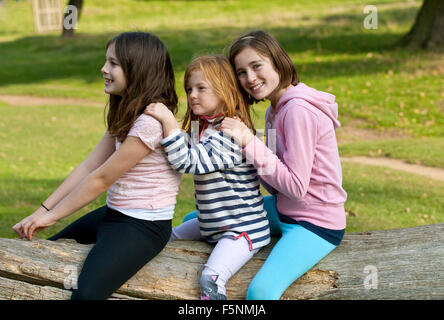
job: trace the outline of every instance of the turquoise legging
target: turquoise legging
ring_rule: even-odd
[[[337,247],[312,232],[297,224],[288,224],[280,222],[277,212],[275,196],[268,196],[264,198],[264,208],[267,212],[272,236],[277,236],[281,235],[281,237],[274,247],[263,265],[250,284],[247,294],[246,300],[277,300],[291,284],[309,270],[333,250]],[[196,210],[185,216],[183,220],[184,222],[197,216]]]

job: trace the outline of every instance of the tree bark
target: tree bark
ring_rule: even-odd
[[[73,37],[74,35],[74,30],[76,29],[69,27],[67,28],[65,24],[65,20],[70,18],[68,17],[70,13],[71,12],[65,12],[64,14],[64,18],[62,26],[63,30],[62,33],[62,37]],[[80,19],[81,14],[83,6],[83,0],[69,0],[68,4],[66,5],[71,5],[76,7],[77,9],[77,20],[76,25]]]
[[[444,299],[444,223],[403,229],[388,230],[346,234],[340,246],[289,287],[281,299]],[[68,299],[71,293],[66,288],[74,285],[76,277],[91,246],[82,245],[70,240],[60,240],[55,242],[44,240],[29,241],[3,238],[0,242],[0,299]],[[146,265],[110,298],[115,299],[199,299],[199,276],[212,249],[209,244],[198,241],[177,241],[168,244],[163,251]],[[227,295],[229,299],[244,299],[250,282],[267,257],[276,240],[264,248],[227,282]]]
[[[422,49],[439,50],[444,48],[444,0],[424,0],[423,4],[419,11],[414,24],[409,33],[405,35],[401,42],[404,47],[415,49]]]

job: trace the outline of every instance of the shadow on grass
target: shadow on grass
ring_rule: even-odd
[[[80,79],[87,83],[97,82],[101,79],[100,68],[104,62],[105,46],[108,40],[117,34],[107,33],[94,35],[81,33],[72,39],[65,39],[57,35],[49,35],[25,37],[13,41],[0,43],[0,52],[2,52],[0,86],[37,83],[63,79]],[[357,54],[371,52],[399,50],[395,45],[402,35],[377,30],[370,32],[362,28],[362,14],[328,15],[317,24],[295,28],[275,27],[266,29],[277,38],[290,55],[295,56],[308,51],[311,55],[340,54]],[[156,30],[152,31],[165,42],[170,52],[176,72],[182,73],[193,56],[210,53],[219,53],[240,35],[255,28],[220,27],[195,30]],[[369,60],[364,62],[354,59],[323,62],[311,62],[306,65],[311,77],[353,75],[365,73],[370,74],[387,69],[387,63],[392,63],[389,58],[376,61]],[[416,8],[406,8],[402,10],[398,9],[385,10],[383,15],[392,19],[407,20],[414,17]],[[295,63],[298,67],[297,57]]]

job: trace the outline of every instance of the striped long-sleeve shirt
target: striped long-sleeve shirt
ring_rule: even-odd
[[[182,173],[194,173],[195,198],[201,234],[208,242],[216,242],[223,237],[236,238],[245,236],[250,244],[250,250],[263,247],[270,242],[270,236],[269,225],[263,205],[263,199],[259,189],[260,185],[256,170],[252,165],[246,163],[246,159],[242,154],[241,147],[236,144],[232,138],[217,131],[211,126],[205,130],[201,143],[194,143],[188,134],[178,130],[166,137],[161,142],[165,149],[169,161],[173,168]]]

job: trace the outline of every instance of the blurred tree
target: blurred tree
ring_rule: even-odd
[[[73,37],[74,35],[74,30],[75,30],[72,26],[72,24],[66,23],[65,22],[65,21],[70,19],[70,15],[73,13],[69,11],[65,11],[64,15],[62,37]],[[77,21],[74,22],[75,26],[76,25],[81,15],[83,4],[83,0],[69,0],[68,4],[66,5],[71,6],[69,5],[74,6],[77,8]]]
[[[406,47],[412,48],[435,49],[444,49],[444,0],[424,0],[417,16],[414,24],[410,31],[406,34],[402,40],[402,45]]]

